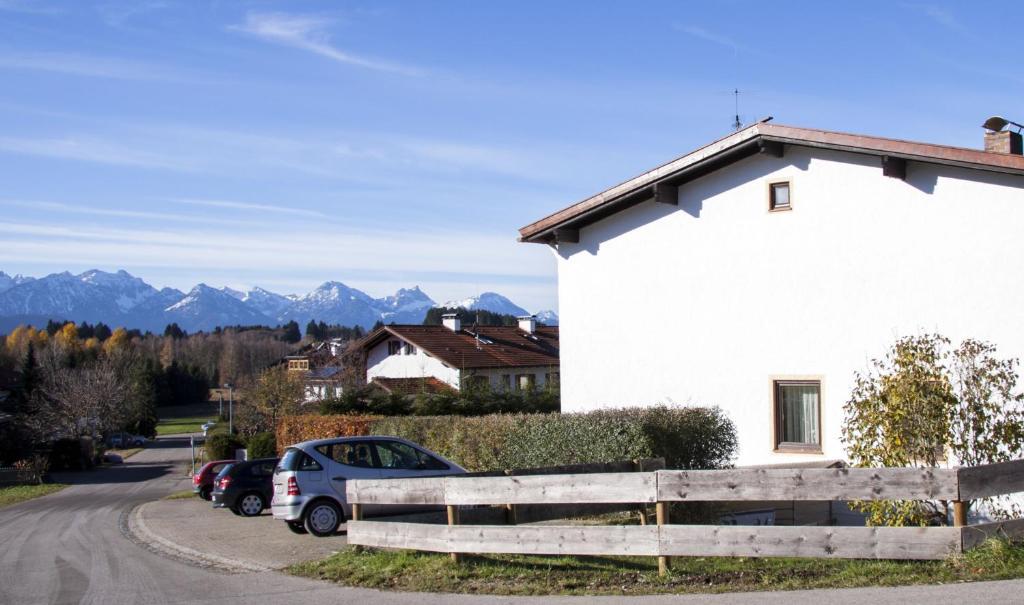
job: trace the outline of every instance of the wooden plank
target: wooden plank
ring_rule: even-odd
[[[449,477],[445,480],[445,489],[446,504],[532,504],[621,503],[649,503],[655,501],[656,491],[655,477],[653,473],[603,473],[469,478]]]
[[[1024,519],[1015,519],[968,526],[960,528],[962,539],[962,547],[964,551],[976,547],[987,539],[992,538],[1012,539],[1024,536]]]
[[[668,556],[740,556],[757,557],[774,556],[797,557],[888,559],[941,559],[953,552],[959,552],[961,538],[959,529],[947,527],[848,527],[718,526],[668,525],[661,528],[661,554]]]
[[[706,471],[657,471],[658,500],[669,501],[811,500],[937,499],[942,500],[955,500],[957,495],[956,471],[945,469],[890,468],[880,469],[846,468],[824,469],[797,469],[762,468]]]
[[[554,229],[554,235],[556,243],[579,243],[579,230],[577,229],[564,228]]]
[[[679,201],[678,196],[678,187],[667,183],[662,182],[660,183],[655,183],[653,187],[653,195],[655,203],[670,205],[678,205]]]
[[[1009,494],[1024,491],[1024,460],[1012,461],[972,467],[964,467],[956,470],[959,483],[959,497],[955,499],[966,501],[979,499],[998,495]]]
[[[372,479],[350,480],[346,482],[346,494],[348,503],[375,504],[444,504],[444,477],[430,477],[428,478],[394,479]]]
[[[435,552],[449,552],[448,526],[444,525],[377,521],[349,521],[347,529],[347,542],[351,545],[420,550]]]
[[[656,556],[659,551],[657,526],[637,526],[455,526],[449,528],[449,548],[451,552],[466,553],[495,553],[561,555],[635,555]]]
[[[906,180],[906,173],[907,163],[905,159],[886,155],[881,156],[881,163],[883,175],[888,177]]]

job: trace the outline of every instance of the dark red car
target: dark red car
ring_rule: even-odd
[[[237,460],[219,460],[206,463],[193,477],[194,492],[203,499],[209,501],[214,487],[213,485],[214,479],[223,468],[229,464],[233,464]]]

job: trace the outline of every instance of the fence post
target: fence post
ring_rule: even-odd
[[[453,505],[447,505],[447,518],[449,526],[453,526],[458,525],[458,508]],[[451,551],[450,556],[452,561],[456,563],[460,563],[460,554]]]
[[[518,522],[515,504],[505,504],[506,524],[511,525],[517,525]],[[506,469],[504,472],[505,476],[512,476],[514,471],[510,469]]]
[[[967,511],[970,503],[962,501],[954,501],[954,508],[953,515],[954,527],[963,527],[967,525]]]
[[[669,516],[668,503],[660,501],[656,502],[656,518],[659,528],[669,523]],[[659,576],[665,576],[670,567],[670,558],[666,556],[658,556],[658,562]],[[661,541],[659,537],[659,545]]]
[[[363,513],[362,508],[360,503],[351,503],[351,516],[353,521],[361,521],[363,518]],[[363,547],[356,545],[353,548],[354,552],[363,552]]]

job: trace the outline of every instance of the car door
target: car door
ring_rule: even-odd
[[[316,447],[317,451],[330,459],[328,475],[332,490],[341,503],[345,503],[347,508],[347,496],[346,491],[347,481],[351,479],[381,479],[380,469],[374,456],[372,442],[364,440],[343,440]],[[380,505],[364,505],[363,510],[364,515],[370,515],[380,513]]]
[[[443,476],[451,474],[452,470],[446,463],[421,450],[401,441],[385,439],[378,439],[374,441],[375,449],[380,466],[381,478],[387,479],[400,478]],[[437,507],[421,505],[391,505],[384,507],[383,512],[392,514],[417,510],[429,510]]]

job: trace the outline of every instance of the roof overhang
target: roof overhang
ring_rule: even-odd
[[[754,154],[782,157],[787,146],[825,149],[879,157],[883,175],[905,180],[907,161],[951,166],[990,172],[1024,175],[1024,156],[989,152],[978,150],[802,128],[759,122],[542,219],[520,229],[520,242],[553,244],[579,242],[579,229],[649,199],[668,204],[678,203],[678,187]]]

